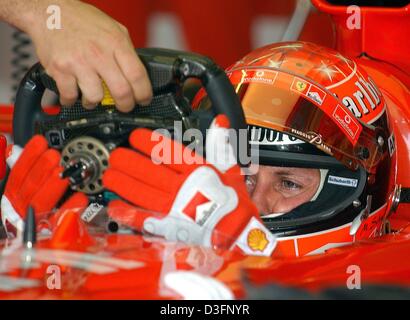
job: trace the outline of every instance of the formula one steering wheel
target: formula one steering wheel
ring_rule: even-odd
[[[100,105],[94,110],[85,110],[79,101],[71,107],[62,106],[58,114],[51,115],[45,112],[40,104],[46,88],[59,94],[54,80],[48,75],[40,64],[34,65],[21,82],[16,99],[13,122],[14,143],[24,146],[34,134],[41,134],[45,136],[50,146],[61,151],[63,165],[66,169],[64,174],[69,177],[75,189],[90,195],[96,195],[103,191],[101,176],[108,164],[109,153],[118,146],[127,146],[129,133],[137,127],[173,129],[175,120],[180,120],[184,129],[197,128],[204,132],[216,114],[224,114],[229,118],[231,126],[235,130],[246,129],[245,117],[238,97],[224,71],[208,58],[196,54],[166,49],[147,48],[136,50],[148,72],[153,87],[154,97],[149,107],[137,107],[131,113],[122,113],[115,109],[115,105]],[[209,111],[193,111],[183,93],[183,84],[189,77],[198,79],[207,92],[214,108]],[[238,148],[233,145],[238,157]]]

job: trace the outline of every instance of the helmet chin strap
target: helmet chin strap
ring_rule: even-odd
[[[327,169],[319,169],[320,171],[320,180],[319,185],[315,193],[311,199],[309,200],[310,202],[315,201],[321,192],[323,188],[326,178],[327,174],[329,170]],[[264,215],[260,216],[262,217],[262,219],[270,218],[274,218],[278,217],[287,213],[288,212],[274,212],[276,213],[271,213]]]

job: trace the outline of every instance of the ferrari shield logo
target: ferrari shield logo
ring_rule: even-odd
[[[304,92],[307,86],[308,85],[304,82],[298,81],[296,81],[295,86],[296,89],[301,92]]]
[[[291,87],[291,91],[292,90],[300,94],[302,94],[306,96],[309,90],[310,86],[310,85],[308,82],[296,77],[294,77]]]

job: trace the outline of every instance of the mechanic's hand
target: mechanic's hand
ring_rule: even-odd
[[[6,184],[5,191],[1,199],[1,216],[3,224],[9,233],[19,233],[23,231],[24,225],[24,219],[29,206],[33,207],[37,216],[51,211],[64,194],[69,184],[67,179],[61,179],[60,174],[63,169],[60,165],[60,156],[59,152],[53,149],[49,149],[46,139],[39,135],[32,138],[28,143],[24,149],[16,145],[12,146],[7,159],[7,163],[11,170]],[[76,201],[75,206],[85,206],[84,201],[80,202]],[[74,199],[79,200],[78,195]],[[75,202],[71,201],[68,203],[72,204]],[[87,197],[83,196],[82,200]]]
[[[152,88],[146,70],[135,51],[127,30],[124,26],[114,20],[101,11],[94,7],[76,0],[41,0],[43,11],[32,20],[32,24],[25,31],[31,36],[36,47],[38,56],[47,73],[56,81],[62,105],[71,105],[77,100],[79,87],[83,96],[83,105],[87,108],[91,108],[97,105],[103,98],[103,92],[102,79],[106,83],[119,110],[127,112],[133,109],[136,102],[145,105],[149,103],[152,97]],[[49,30],[45,22],[47,18],[46,9],[49,4],[58,5],[61,9],[61,29]]]
[[[103,182],[106,188],[116,193],[131,204],[118,200],[112,201],[109,206],[109,215],[120,224],[128,225],[137,230],[164,237],[168,240],[197,244],[215,248],[230,248],[239,249],[246,254],[261,255],[270,255],[275,247],[275,238],[264,226],[259,217],[258,211],[249,198],[243,178],[240,174],[240,168],[232,162],[210,164],[210,158],[217,159],[213,152],[207,162],[200,156],[177,142],[146,129],[136,129],[130,136],[130,144],[137,152],[129,149],[119,148],[113,151],[110,157],[110,165],[103,177]],[[227,131],[224,127],[214,128],[223,125],[225,128],[228,122],[225,116],[218,116],[214,121],[210,141],[227,146]],[[162,150],[169,153],[170,164],[154,164],[160,159],[149,159],[161,139]],[[177,153],[190,154],[194,164],[188,164]],[[230,146],[216,149],[232,153]],[[177,157],[182,163],[174,163]]]

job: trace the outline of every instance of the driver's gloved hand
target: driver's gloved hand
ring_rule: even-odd
[[[136,129],[130,136],[130,144],[135,150],[120,148],[113,151],[110,157],[110,165],[103,177],[104,186],[129,202],[114,199],[109,205],[109,216],[119,223],[128,226],[141,232],[163,237],[168,240],[201,245],[214,248],[238,250],[246,254],[269,256],[275,247],[275,238],[262,223],[257,210],[247,193],[245,183],[239,167],[233,159],[233,152],[227,140],[228,134],[228,121],[225,116],[217,116],[207,137],[207,161],[179,143],[147,129]],[[156,164],[152,161],[158,160],[154,154],[159,146],[170,155],[170,163]],[[223,151],[231,154],[227,161],[219,161],[215,155]],[[178,154],[190,154],[195,163],[190,165],[181,155],[177,164]]]
[[[24,149],[14,144],[8,151],[7,163],[11,170],[6,185],[4,193],[1,199],[1,219],[8,233],[17,234],[22,233],[24,226],[24,219],[29,206],[33,206],[36,215],[41,215],[45,213],[49,213],[56,205],[66,191],[69,185],[68,179],[60,179],[60,174],[63,169],[60,164],[60,153],[56,150],[49,148],[46,139],[42,136],[38,135],[33,137],[28,143]]]

